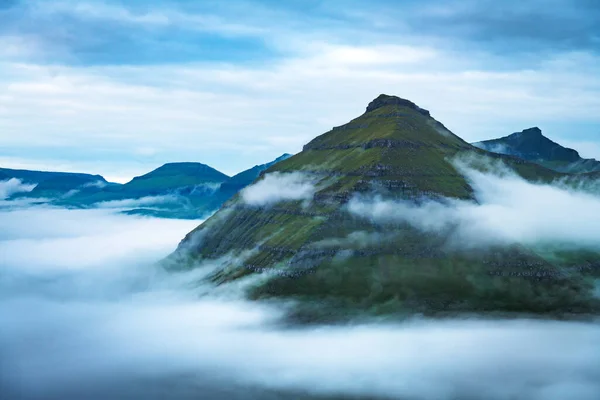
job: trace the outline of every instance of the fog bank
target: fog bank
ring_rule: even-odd
[[[169,275],[151,264],[170,253],[185,234],[197,225],[197,221],[166,220],[113,214],[108,210],[64,210],[36,208],[0,212],[0,398],[39,399],[219,398],[238,399],[309,398],[313,396],[361,396],[431,400],[475,399],[496,400],[595,400],[600,398],[600,325],[592,323],[521,321],[427,321],[285,329],[276,324],[281,306],[242,301],[235,287],[210,296],[212,286],[201,282],[202,270]]]

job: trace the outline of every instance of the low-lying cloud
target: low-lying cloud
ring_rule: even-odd
[[[512,150],[507,146],[504,144],[499,143],[497,144],[490,144],[482,142],[473,143],[474,146],[487,151],[500,154],[511,155],[513,154]]]
[[[311,200],[316,190],[313,180],[308,176],[300,172],[284,173],[275,172],[266,175],[263,179],[246,188],[241,192],[242,198],[246,204],[257,206],[269,206],[281,201],[298,200]]]
[[[72,270],[85,270],[123,264],[149,264],[169,254],[175,244],[189,231],[198,225],[199,221],[179,220],[168,220],[140,217],[130,217],[107,210],[74,210],[45,207],[36,207],[11,210],[0,212],[0,253],[2,257],[1,265],[4,271],[25,272],[37,275],[50,274]]]
[[[96,181],[86,183],[81,186],[83,188],[97,188],[101,189],[107,186],[107,183],[104,181],[100,180],[96,180]]]
[[[164,196],[149,196],[136,199],[131,198],[131,199],[114,200],[95,203],[94,206],[100,208],[122,209],[126,208],[147,207],[181,203],[181,198],[174,195],[166,195]]]
[[[13,178],[4,181],[0,181],[0,201],[8,198],[14,194],[18,193],[29,192],[35,188],[36,184],[24,184],[20,179]]]
[[[109,210],[69,210],[48,208],[0,211],[0,356],[0,397],[8,399],[91,399],[166,398],[183,399],[208,398],[253,399],[309,398],[313,396],[361,396],[426,400],[477,399],[510,400],[557,400],[569,397],[581,400],[596,400],[600,394],[600,349],[597,344],[600,328],[596,323],[522,321],[415,321],[403,323],[371,324],[296,329],[282,328],[275,324],[283,309],[273,303],[268,305],[244,301],[234,287],[228,297],[200,294],[213,293],[210,284],[200,281],[208,264],[190,272],[168,273],[151,265],[174,250],[179,240],[199,222],[135,217],[113,213]]]
[[[466,168],[462,165],[461,170],[467,177],[475,191],[476,202],[450,199],[442,200],[425,200],[418,204],[408,201],[394,201],[377,198],[355,198],[348,205],[349,212],[382,223],[407,223],[425,232],[449,234],[451,244],[463,247],[513,243],[532,245],[552,244],[583,247],[600,248],[600,197],[588,192],[570,189],[564,184],[558,186],[546,184],[528,182],[506,170],[486,173]]]

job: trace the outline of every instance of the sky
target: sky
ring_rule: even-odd
[[[203,1],[169,0],[86,0],[0,0],[0,166],[6,167],[99,173],[111,180],[122,182],[171,161],[192,161],[208,164],[230,175],[283,154],[299,152],[308,140],[363,113],[367,104],[381,92],[413,100],[462,138],[472,142],[506,135],[538,125],[549,138],[579,150],[583,157],[600,158],[600,3],[596,0],[443,0],[369,1],[347,0],[255,0]]]

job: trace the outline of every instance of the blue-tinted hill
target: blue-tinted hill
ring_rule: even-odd
[[[157,216],[167,218],[202,218],[219,209],[222,204],[259,177],[260,173],[276,163],[290,157],[287,153],[274,161],[256,166],[231,177],[205,164],[192,162],[184,162],[168,163],[146,174],[134,178],[126,184],[109,183],[101,175],[4,169],[0,169],[0,181],[15,178],[29,184],[37,184],[31,192],[14,194],[13,198],[27,198],[44,199],[54,205],[68,207],[82,208],[105,207],[121,209],[128,213]]]
[[[92,182],[99,181],[106,182],[105,178],[100,175],[96,175],[81,173],[58,172],[44,171],[39,171],[16,169],[0,168],[0,179],[3,180],[14,178],[20,180],[24,183],[34,183],[38,184],[50,180],[59,185],[68,185],[68,182]]]

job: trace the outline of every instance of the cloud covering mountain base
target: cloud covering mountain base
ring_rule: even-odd
[[[99,398],[262,398],[375,396],[383,398],[432,399],[557,400],[567,397],[588,400],[600,397],[600,349],[597,345],[600,326],[594,323],[478,320],[443,321],[416,320],[399,324],[369,324],[307,328],[283,328],[276,323],[283,309],[276,305],[242,301],[235,287],[206,297],[213,290],[200,280],[208,266],[187,273],[167,274],[151,264],[169,253],[197,221],[175,221],[118,215],[106,210],[64,210],[36,208],[25,210],[2,211],[0,278],[0,389],[2,398],[39,399]]]

